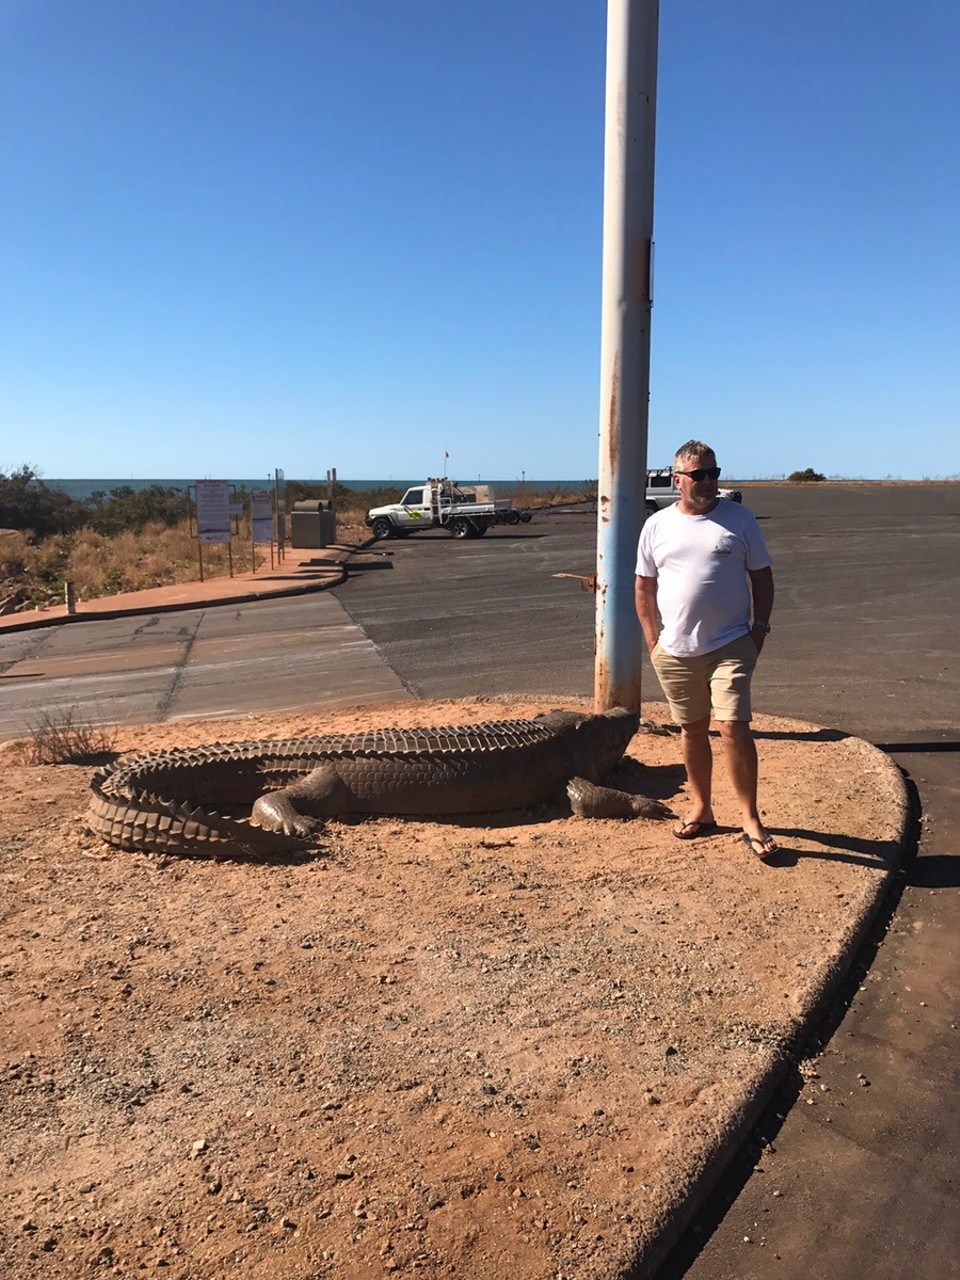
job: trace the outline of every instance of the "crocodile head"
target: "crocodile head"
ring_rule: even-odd
[[[616,706],[605,713],[595,714],[565,711],[553,711],[537,717],[537,721],[555,729],[571,753],[576,773],[592,781],[599,781],[618,763],[639,726],[640,718],[638,714]]]

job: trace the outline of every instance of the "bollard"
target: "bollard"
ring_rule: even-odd
[[[72,581],[65,582],[65,596],[66,614],[71,615],[76,614],[76,603],[75,586]]]

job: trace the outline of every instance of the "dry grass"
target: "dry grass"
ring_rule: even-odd
[[[196,580],[200,576],[197,544],[187,522],[170,528],[156,521],[139,532],[128,531],[110,538],[87,527],[74,534],[57,535],[35,542],[19,531],[0,539],[0,598],[15,597],[19,608],[40,608],[63,603],[65,583],[73,581],[77,600],[82,601],[119,593]],[[234,574],[248,572],[253,566],[249,529],[243,522],[231,545],[204,547],[204,573],[210,577],[228,573],[231,559]]]
[[[81,764],[96,763],[114,752],[117,731],[99,720],[93,722],[81,719],[78,707],[68,707],[42,713],[29,727],[27,762],[32,765]]]

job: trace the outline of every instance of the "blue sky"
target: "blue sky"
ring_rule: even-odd
[[[606,7],[602,0],[26,0],[0,0],[0,471],[27,462],[49,477],[260,477],[281,466],[289,477],[406,478],[448,469],[460,478],[584,479],[597,476],[604,80]],[[758,0],[665,0],[661,3],[649,462],[659,466],[691,435],[712,441],[729,476],[772,478],[809,465],[832,476],[933,478],[960,474],[960,6],[953,0],[809,0],[801,6]]]

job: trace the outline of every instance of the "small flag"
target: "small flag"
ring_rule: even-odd
[[[446,450],[444,454],[445,459],[447,459],[449,458],[449,454]]]

